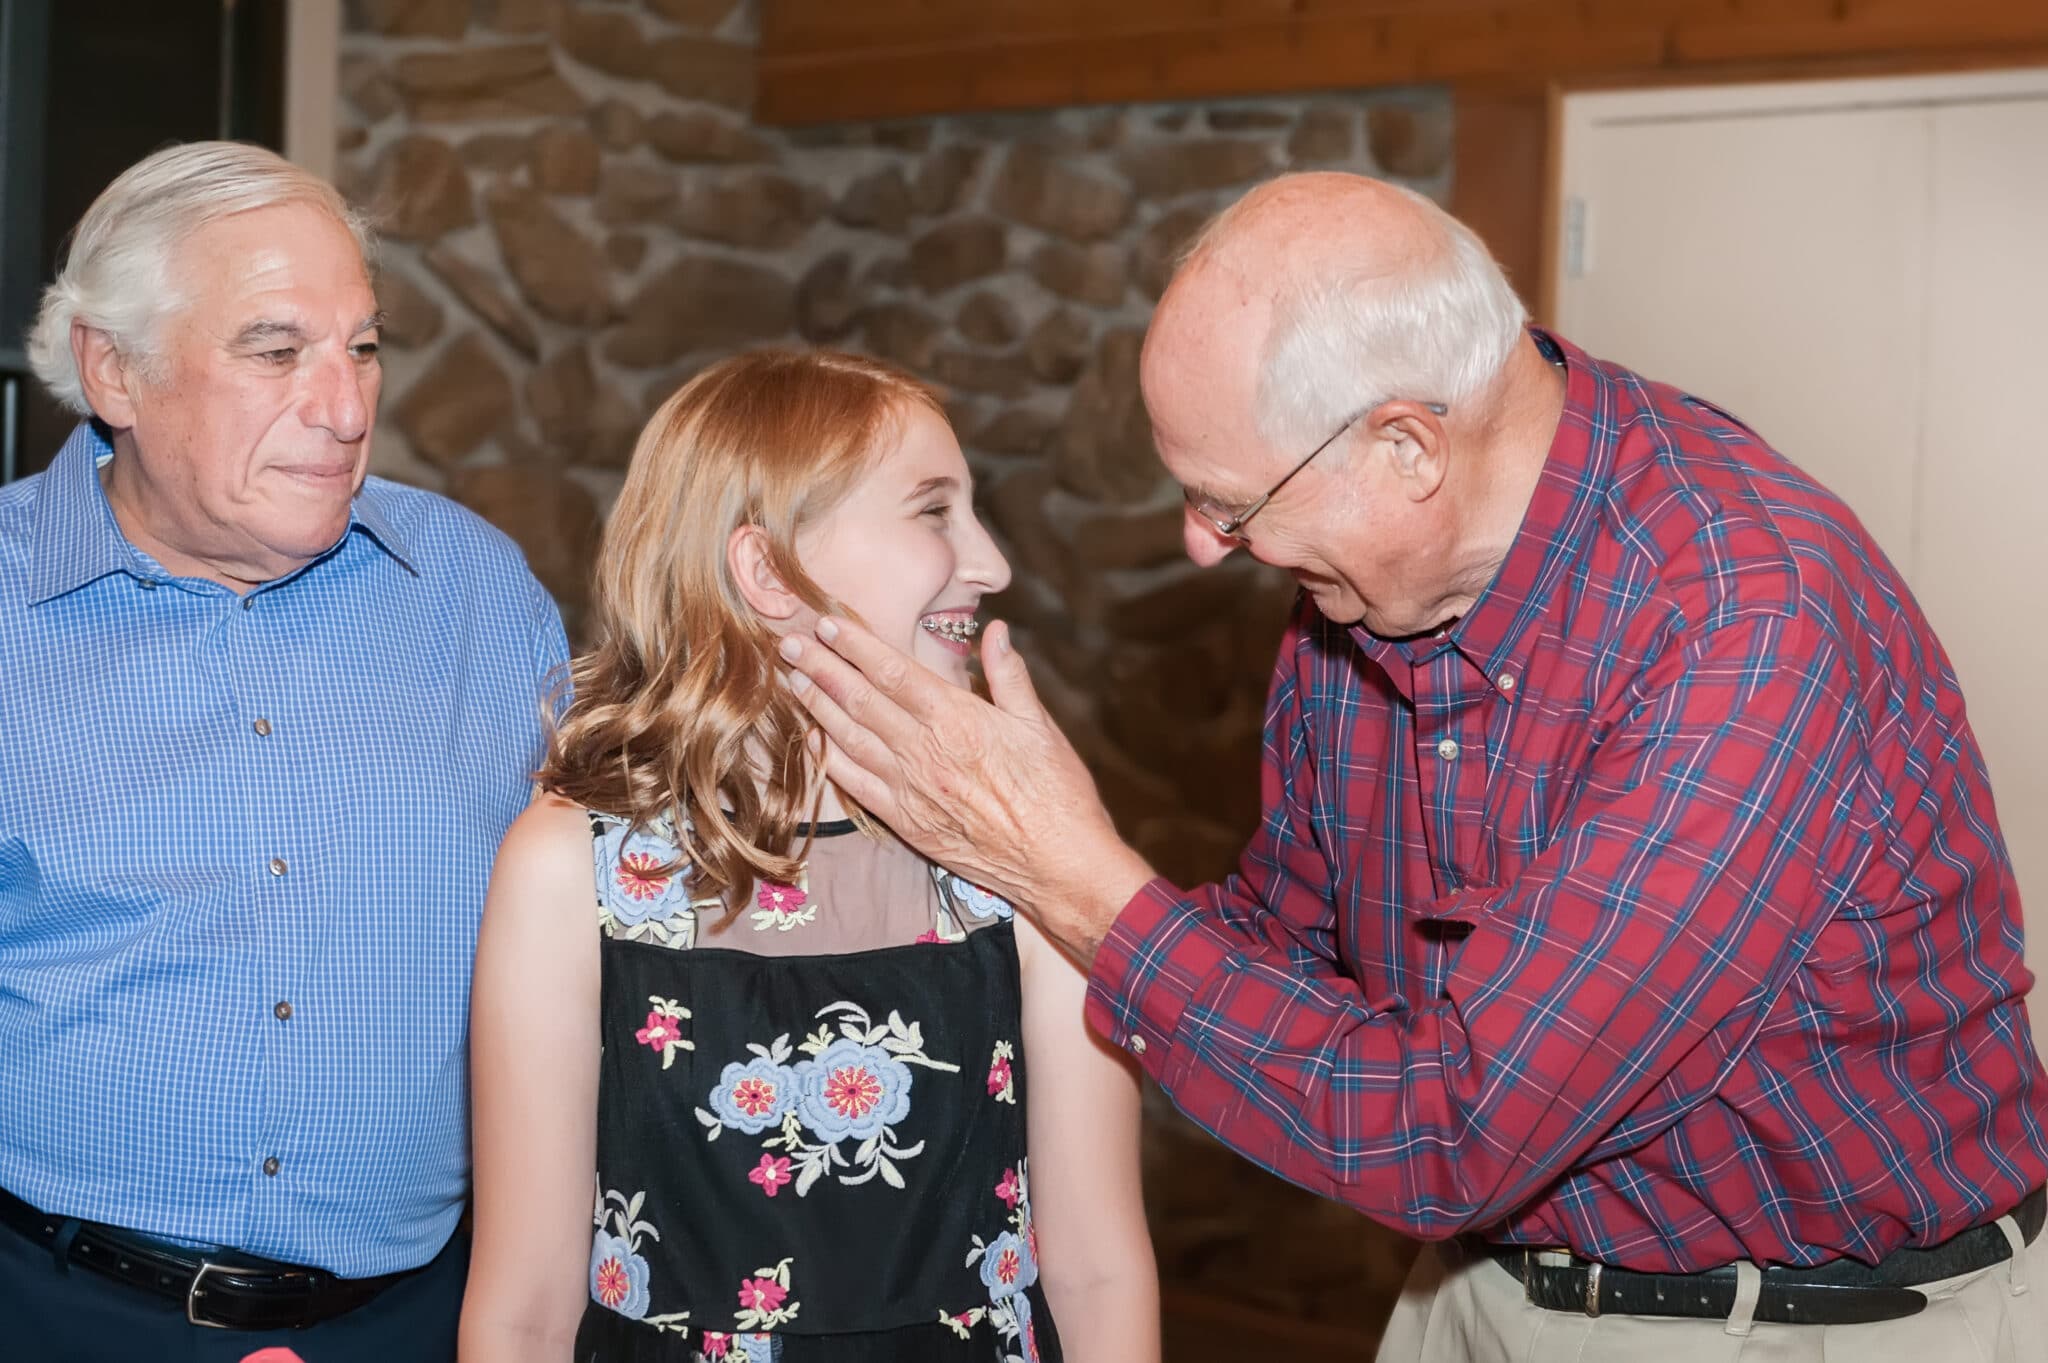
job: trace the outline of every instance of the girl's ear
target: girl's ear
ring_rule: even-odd
[[[804,609],[804,603],[784,584],[772,565],[767,534],[761,527],[747,524],[735,528],[729,537],[727,549],[729,569],[741,595],[756,612],[771,622],[788,622]]]

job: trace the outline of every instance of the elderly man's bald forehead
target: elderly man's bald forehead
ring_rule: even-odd
[[[1175,277],[1157,307],[1142,350],[1139,381],[1159,438],[1171,440],[1175,426],[1190,418],[1212,425],[1223,411],[1248,411],[1257,376],[1259,349],[1270,326],[1273,298],[1264,282],[1231,259],[1213,258],[1189,262]]]
[[[1251,414],[1266,350],[1278,316],[1319,287],[1429,268],[1451,250],[1451,223],[1438,207],[1410,191],[1363,176],[1320,172],[1285,175],[1255,188],[1217,217],[1196,239],[1156,309],[1144,350],[1140,379],[1155,422],[1171,427],[1185,416],[1213,424],[1229,413]]]
[[[1188,256],[1190,267],[1211,259],[1231,261],[1253,274],[1274,280],[1314,272],[1340,261],[1349,269],[1377,273],[1428,258],[1444,248],[1446,234],[1442,211],[1414,192],[1366,177],[1329,172],[1285,175],[1253,189],[1223,213],[1199,236]]]

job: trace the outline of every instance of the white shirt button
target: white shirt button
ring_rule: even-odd
[[[1437,747],[1437,752],[1440,758],[1446,761],[1454,760],[1458,757],[1460,750],[1458,743],[1453,739],[1446,737],[1440,741]]]
[[[1512,693],[1516,685],[1516,677],[1511,673],[1502,673],[1498,679],[1498,689],[1504,693]]]
[[[1141,1035],[1133,1034],[1126,1043],[1128,1049],[1134,1056],[1141,1056],[1145,1054],[1147,1048],[1145,1040]]]

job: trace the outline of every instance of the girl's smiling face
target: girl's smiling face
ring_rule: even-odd
[[[972,480],[956,438],[944,418],[920,404],[904,404],[871,467],[834,508],[798,533],[795,545],[799,562],[818,587],[855,614],[877,635],[957,685],[967,685],[980,599],[1009,585],[1010,567],[972,510]]]

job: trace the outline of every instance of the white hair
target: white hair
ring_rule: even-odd
[[[188,302],[171,276],[173,257],[182,242],[213,221],[257,209],[300,203],[326,210],[353,234],[369,270],[375,242],[367,220],[349,207],[332,185],[263,148],[232,142],[210,141],[168,146],[127,169],[102,192],[79,221],[60,271],[45,293],[28,337],[28,355],[34,373],[57,402],[81,416],[91,415],[70,343],[74,322],[81,322],[110,336],[117,351],[149,377],[160,377],[160,359],[155,346],[159,325]]]
[[[1301,279],[1277,298],[1261,359],[1254,416],[1261,437],[1283,447],[1308,446],[1329,436],[1346,421],[1382,402],[1401,398],[1457,406],[1489,388],[1523,336],[1528,314],[1492,255],[1474,233],[1426,197],[1404,186],[1385,186],[1410,199],[1439,231],[1442,249],[1431,259],[1394,272],[1358,272]],[[1254,193],[1219,214],[1184,250],[1183,263],[1228,246],[1236,219],[1262,196]]]

